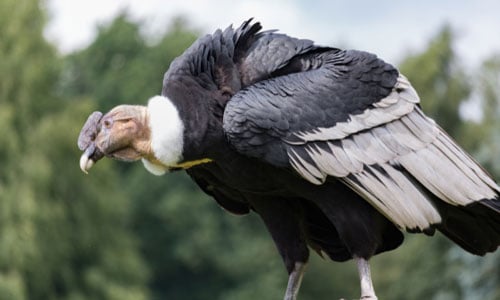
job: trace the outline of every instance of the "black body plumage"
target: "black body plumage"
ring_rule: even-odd
[[[437,229],[468,251],[480,255],[496,250],[500,242],[499,188],[487,174],[436,125],[420,111],[418,97],[404,77],[393,66],[366,52],[317,46],[312,41],[294,38],[271,31],[261,31],[261,24],[248,21],[237,29],[229,28],[201,38],[172,63],[164,78],[163,95],[169,98],[178,109],[185,126],[183,158],[187,161],[208,158],[214,162],[193,167],[187,171],[196,183],[223,207],[232,213],[245,214],[254,211],[261,216],[274,240],[289,272],[293,270],[295,262],[307,262],[309,247],[337,261],[343,261],[355,257],[369,258],[377,253],[397,248],[403,240],[401,230],[431,234]],[[458,172],[457,177],[439,179],[443,173],[432,169],[432,159],[447,161],[436,168],[451,168],[445,172]],[[463,185],[470,186],[470,192],[449,193]]]

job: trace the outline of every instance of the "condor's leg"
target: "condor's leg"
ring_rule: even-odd
[[[334,226],[342,242],[348,250],[351,257],[356,260],[361,283],[361,299],[377,299],[372,284],[368,259],[378,253],[391,250],[396,248],[403,242],[403,235],[394,225],[362,198],[354,193],[345,185],[337,181],[335,182],[328,182],[316,189],[310,198],[314,201],[321,210]]]
[[[309,256],[309,252],[302,228],[302,220],[297,201],[287,199],[265,198],[252,199],[251,204],[255,211],[260,215],[272,237],[288,271],[289,276],[288,283],[284,299],[287,300],[296,300]]]
[[[361,291],[361,299],[364,300],[364,299],[377,300],[378,298],[376,297],[372,282],[370,268],[368,260],[362,258],[356,257],[356,261],[359,275],[360,279]]]
[[[284,300],[293,300],[297,299],[298,292],[300,287],[307,263],[305,262],[296,262],[294,268],[291,273],[290,271],[289,273],[289,277],[286,291],[285,295]]]

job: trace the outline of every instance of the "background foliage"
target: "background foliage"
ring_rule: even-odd
[[[0,5],[0,299],[281,299],[288,278],[276,251],[261,222],[256,216],[236,217],[224,212],[181,173],[160,177],[153,177],[140,166],[104,161],[95,167],[91,176],[84,176],[78,168],[79,153],[76,147],[76,137],[86,117],[93,110],[105,111],[120,103],[145,103],[149,97],[160,92],[162,76],[172,59],[181,53],[199,34],[183,19],[174,20],[168,30],[154,41],[141,34],[141,25],[130,20],[125,13],[100,28],[94,41],[87,48],[68,55],[61,55],[42,37],[46,16],[37,1],[1,0]],[[397,65],[419,91],[425,111],[432,116],[491,171],[496,179],[500,178],[500,53],[488,59],[476,70],[464,70],[454,52],[454,30],[444,25],[429,42],[427,48],[411,53]],[[401,249],[373,258],[373,274],[380,299],[500,299],[500,252],[481,258],[467,254],[437,234],[434,238],[408,235]],[[329,262],[313,255],[301,292],[301,299],[359,298],[359,286],[354,264]],[[482,117],[480,122],[466,121],[460,113],[461,104],[471,98],[480,99]]]

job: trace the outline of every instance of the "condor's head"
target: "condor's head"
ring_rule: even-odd
[[[176,168],[182,160],[183,144],[183,134],[184,128],[183,123],[176,108],[167,97],[157,96],[150,99],[147,106],[133,105],[121,105],[114,108],[105,115],[97,112],[90,116],[81,131],[78,142],[78,146],[84,152],[80,159],[80,168],[86,173],[99,160],[105,156],[111,158],[123,161],[133,161],[142,160],[146,168],[154,174],[161,175],[171,168]]]

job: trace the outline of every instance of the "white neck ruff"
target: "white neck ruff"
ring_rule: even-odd
[[[162,175],[168,170],[168,166],[173,166],[182,161],[183,146],[184,126],[177,109],[171,101],[167,97],[161,96],[155,96],[150,99],[147,106],[149,117],[149,123],[151,134],[151,145],[154,156],[164,165],[162,166],[151,162],[145,159],[142,160],[147,170],[156,175]]]

